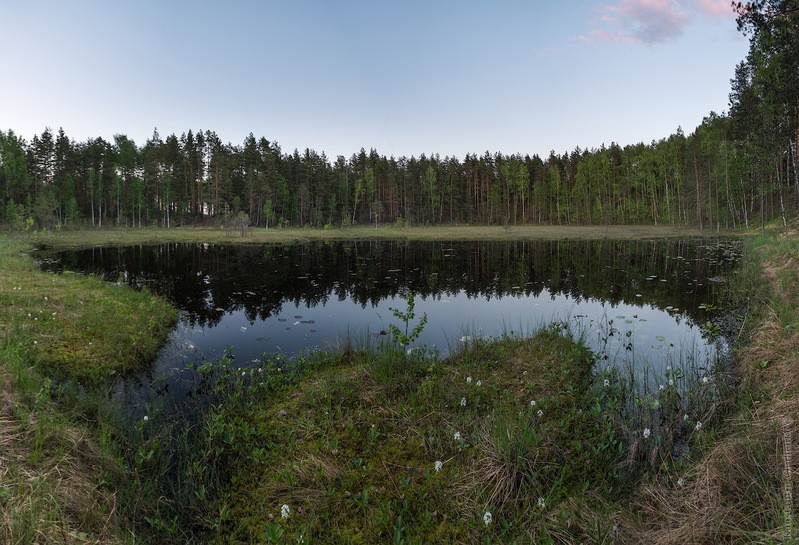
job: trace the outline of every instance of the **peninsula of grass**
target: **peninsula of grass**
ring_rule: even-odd
[[[27,253],[31,244],[0,236],[0,325],[4,338],[20,342],[35,365],[53,375],[85,381],[102,379],[116,373],[140,369],[149,363],[177,319],[177,312],[168,302],[145,291],[135,290],[127,286],[106,283],[96,278],[67,273],[60,275],[43,273]]]
[[[408,353],[395,343],[292,363],[269,362],[252,369],[235,368],[230,360],[214,362],[206,371],[216,375],[216,392],[224,391],[224,397],[209,414],[190,469],[193,489],[182,493],[211,523],[202,540],[215,543],[531,543],[562,535],[581,542],[593,535],[609,535],[612,529],[612,506],[636,481],[635,466],[623,466],[625,447],[608,409],[621,390],[595,382],[593,354],[559,330],[549,328],[527,339],[465,340],[462,349],[444,361],[422,349]],[[205,504],[192,500],[221,477],[225,482]]]

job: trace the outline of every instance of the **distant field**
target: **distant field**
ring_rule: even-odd
[[[392,239],[405,240],[514,240],[537,239],[651,239],[656,238],[716,236],[720,235],[733,236],[743,234],[739,231],[728,231],[704,230],[666,226],[634,225],[613,225],[609,226],[427,226],[395,228],[386,226],[377,228],[364,226],[345,228],[323,229],[301,228],[252,228],[243,238],[236,229],[182,227],[178,228],[110,228],[58,231],[35,235],[34,242],[61,247],[76,247],[103,244],[137,244],[175,242],[240,243],[250,244],[265,243],[287,243],[314,240]]]

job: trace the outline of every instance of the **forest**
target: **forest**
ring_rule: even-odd
[[[494,153],[468,154],[463,159],[435,154],[407,157],[386,157],[374,149],[332,159],[312,149],[284,151],[277,141],[249,134],[241,144],[224,143],[213,130],[191,130],[162,137],[157,130],[141,145],[120,132],[110,142],[99,137],[77,142],[63,131],[49,128],[27,140],[10,130],[0,132],[0,222],[11,231],[89,226],[140,226],[221,225],[244,220],[257,227],[307,226],[320,228],[355,225],[520,224],[641,224],[693,226],[703,229],[749,228],[796,214],[799,203],[799,3],[794,0],[762,0],[736,4],[739,29],[750,37],[750,53],[737,65],[731,83],[728,113],[711,113],[687,136],[682,129],[655,142],[550,152],[548,156]]]

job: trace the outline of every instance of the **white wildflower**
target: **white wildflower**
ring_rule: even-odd
[[[709,378],[707,376],[703,376],[701,380],[702,384],[707,385],[709,381]]]
[[[534,407],[536,406],[536,402],[535,400],[531,400],[530,403],[530,407]]]
[[[683,487],[685,485],[685,481],[684,478],[679,478],[677,482],[677,484],[679,487]]]
[[[545,508],[546,503],[543,497],[539,497],[537,501],[537,503],[538,507],[542,509]]]
[[[660,384],[659,387],[659,391],[661,391],[665,390],[665,386],[662,384]]]
[[[650,429],[649,428],[645,428],[643,431],[643,435],[642,433],[644,439],[648,439],[650,437],[651,433]]]
[[[461,441],[462,439],[461,433],[458,431],[456,431],[453,436],[454,440],[457,441]]]
[[[142,420],[145,422],[147,422],[149,419],[148,415],[144,415]]]
[[[669,387],[675,386],[674,385],[674,381],[671,379],[669,379],[668,383]]]
[[[604,379],[603,383],[604,387],[608,387],[610,386],[610,382],[609,379]]]
[[[485,526],[489,526],[492,523],[493,519],[491,512],[487,511],[486,511],[483,516],[483,521]]]
[[[471,376],[467,376],[466,380],[467,384],[471,384],[472,382],[472,378]]]
[[[686,414],[684,414],[683,419],[684,421],[688,421],[689,420],[689,416],[686,412]]]
[[[477,386],[480,387],[482,385],[481,380],[478,380],[476,383]]]
[[[672,369],[673,368],[669,365],[667,366],[666,367],[666,371],[671,371]]]
[[[440,471],[443,467],[443,463],[441,460],[437,460],[434,465],[434,470],[435,468],[436,473],[440,472]]]
[[[537,412],[537,415],[539,418],[543,416],[543,412],[540,408]]]
[[[695,430],[698,431],[702,428],[702,423],[701,421],[697,421],[694,427]]]
[[[288,519],[291,511],[289,506],[287,504],[283,504],[281,508],[281,517],[284,519]]]
[[[465,407],[467,402],[465,397],[463,397],[460,402],[461,407]]]

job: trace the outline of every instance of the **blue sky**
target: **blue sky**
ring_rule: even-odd
[[[309,147],[332,158],[375,147],[381,154],[403,156],[437,153],[458,156],[486,151],[545,155],[616,142],[624,145],[666,137],[680,126],[689,134],[710,111],[722,112],[728,108],[729,81],[749,44],[738,31],[728,0],[621,0],[547,1],[397,0],[193,1],[59,2],[0,0],[0,18],[6,47],[0,84],[0,130],[11,129],[28,139],[46,127],[62,128],[75,140],[125,133],[142,145],[156,126],[162,135],[200,129],[216,131],[224,141],[239,144],[250,132],[279,142],[285,152]]]

